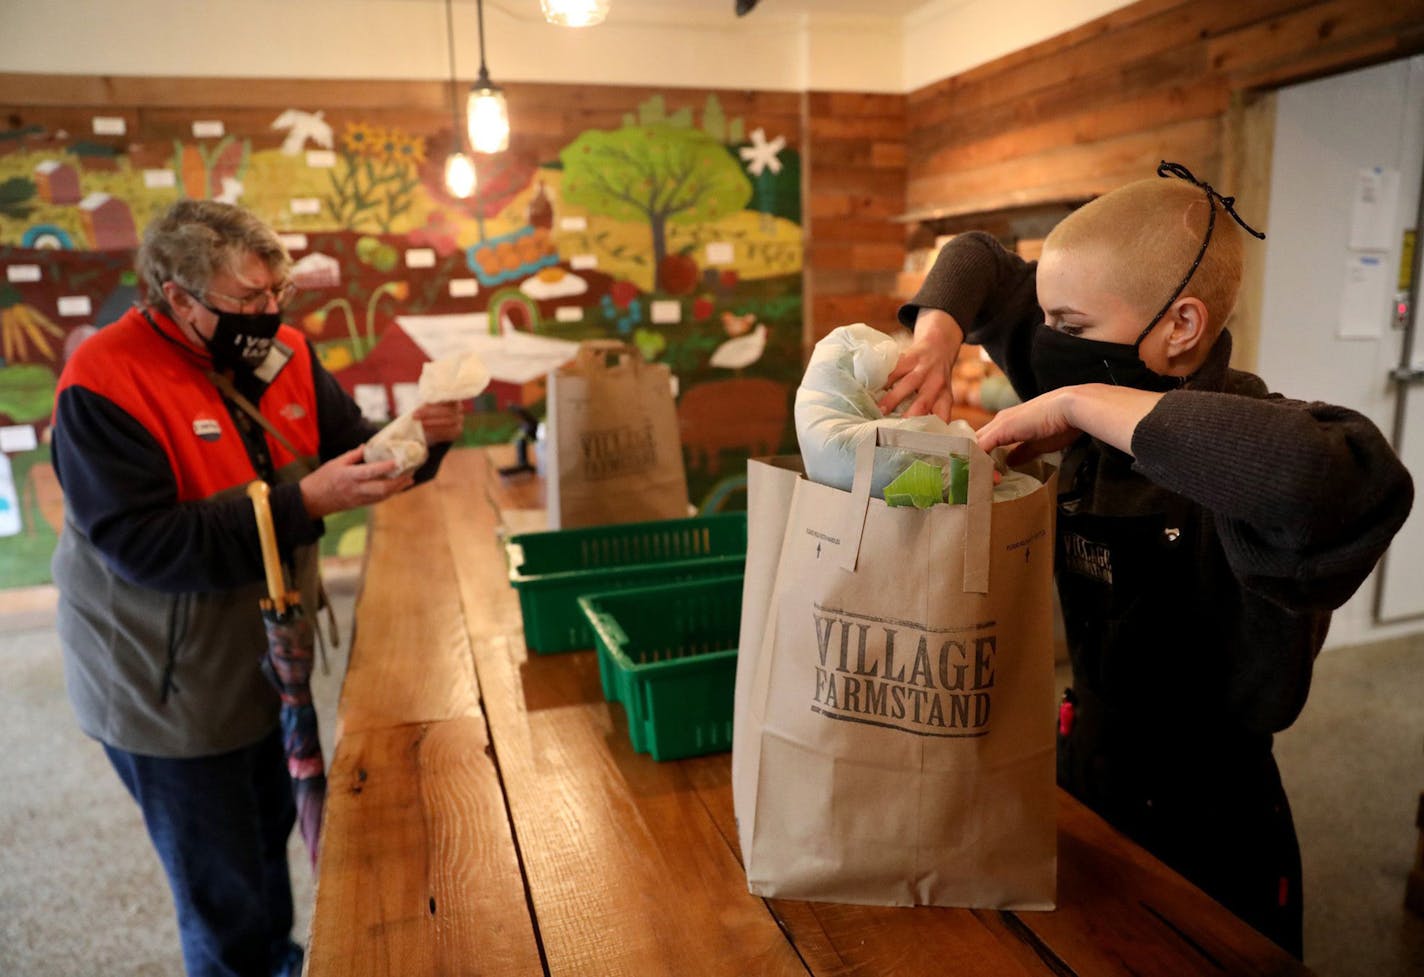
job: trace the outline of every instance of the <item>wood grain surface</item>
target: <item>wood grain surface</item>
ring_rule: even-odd
[[[311,953],[310,974],[690,975],[694,977],[914,977],[943,974],[1026,977],[1308,974],[1299,964],[1073,800],[1059,794],[1059,908],[1051,912],[872,907],[757,898],[748,893],[740,862],[728,754],[661,763],[631,750],[624,710],[602,698],[596,657],[586,651],[537,656],[523,646],[517,597],[509,585],[499,537],[501,522],[528,525],[542,506],[542,486],[534,477],[501,478],[494,470],[510,453],[502,449],[452,451],[433,487],[411,493],[375,523],[354,658],[393,656],[389,669],[424,667],[410,642],[369,646],[379,616],[398,612],[392,598],[377,613],[373,580],[430,596],[431,606],[457,618],[474,665],[467,671],[451,654],[436,659],[450,685],[468,682],[478,708],[463,716],[345,730],[333,769]],[[382,705],[385,716],[424,709],[426,685],[367,682],[346,689],[341,709],[382,715],[357,699],[403,688],[409,703]],[[419,568],[379,574],[395,540],[424,554]],[[444,636],[449,622],[426,621]]]

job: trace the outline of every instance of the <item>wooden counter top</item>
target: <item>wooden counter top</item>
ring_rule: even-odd
[[[663,763],[632,751],[621,706],[603,702],[594,654],[531,655],[523,644],[517,596],[509,584],[495,532],[503,516],[526,525],[543,498],[537,479],[498,477],[506,449],[461,449],[448,456],[437,481],[376,507],[351,656],[340,704],[307,968],[314,977],[374,975],[531,975],[911,977],[918,975],[1304,975],[1304,967],[1060,792],[1059,908],[1051,912],[883,908],[761,899],[747,893],[733,821],[729,754]]]

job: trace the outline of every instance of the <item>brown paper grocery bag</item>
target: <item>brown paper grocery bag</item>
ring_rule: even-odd
[[[1056,473],[1044,466],[1042,487],[1023,498],[993,503],[991,463],[969,438],[880,429],[876,441],[926,454],[961,454],[970,458],[969,504],[899,509],[868,497],[873,444],[861,451],[851,493],[797,478],[792,490],[760,642],[740,650],[733,767],[734,804],[750,891],[758,895],[853,903],[1046,909],[1054,906],[1056,873],[1051,586]]]
[[[744,707],[759,657],[767,618],[770,608],[782,544],[796,484],[801,480],[803,469],[799,454],[749,459],[747,467],[747,543],[734,698],[733,733],[733,757],[744,759],[748,765],[755,767],[757,752],[739,746],[748,734],[759,732],[745,721],[751,713]],[[754,792],[734,793],[734,814],[741,821],[743,812],[736,804],[754,799]]]
[[[596,340],[583,343],[575,359],[548,376],[546,499],[550,529],[687,517],[690,511],[679,429],[667,365],[645,363],[636,348],[618,341]]]

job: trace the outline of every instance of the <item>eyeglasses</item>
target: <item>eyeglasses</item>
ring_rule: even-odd
[[[221,299],[235,306],[241,314],[251,314],[265,312],[270,302],[275,302],[279,311],[285,309],[296,295],[298,290],[295,284],[289,281],[271,288],[254,290],[242,297],[232,296],[210,290],[203,292],[200,296]]]

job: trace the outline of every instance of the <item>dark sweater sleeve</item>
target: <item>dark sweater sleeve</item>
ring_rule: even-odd
[[[1202,505],[1214,515],[1226,555],[1242,584],[1295,611],[1332,610],[1345,602],[1364,581],[1409,513],[1414,492],[1409,474],[1379,430],[1366,417],[1343,407],[1289,400],[1277,395],[1259,396],[1185,390],[1168,393],[1137,427],[1131,442],[1137,470],[1156,483]]]
[[[921,308],[939,309],[951,315],[965,332],[965,341],[984,347],[995,363],[1004,371],[1021,400],[1039,394],[1030,369],[1029,353],[1035,328],[1042,321],[1036,295],[1036,262],[1028,262],[1004,248],[994,237],[980,230],[961,234],[946,243],[913,299],[898,309],[899,323],[912,330]]]
[[[70,385],[57,398],[51,455],[63,490],[68,518],[98,549],[116,573],[131,582],[165,592],[209,591],[227,589],[263,578],[253,505],[244,497],[179,503],[170,463],[161,446],[139,422],[109,400],[86,388]],[[303,514],[302,520],[292,521],[278,533],[286,547],[316,541],[320,527]]]

